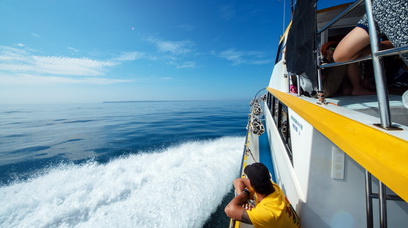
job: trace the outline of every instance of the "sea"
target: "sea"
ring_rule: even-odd
[[[0,227],[164,227],[197,228],[227,227],[229,222],[223,209],[233,196],[233,179],[238,177],[244,145],[249,108],[249,100],[230,100],[228,101],[169,101],[109,102],[84,104],[0,105]]]

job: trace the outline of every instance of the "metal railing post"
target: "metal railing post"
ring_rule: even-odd
[[[300,77],[297,73],[296,75],[297,81],[297,95],[300,96],[301,94],[300,78]]]
[[[322,91],[323,90],[322,85],[321,70],[321,69],[322,68],[318,67],[317,71],[318,87],[318,91]],[[319,54],[317,54],[318,58],[317,56],[317,61],[319,67],[321,65],[321,60]]]
[[[380,61],[380,57],[376,56],[376,54],[379,50],[379,42],[372,11],[372,0],[365,0],[366,12],[368,22],[370,38],[370,43],[372,55],[372,59],[376,84],[377,97],[379,105],[381,125],[384,129],[389,129],[391,126],[391,120],[389,102],[388,95],[388,91],[386,85],[386,80],[384,76],[384,69],[382,61]]]
[[[366,203],[366,214],[367,224],[367,228],[373,228],[373,216],[372,199],[371,195],[372,195],[372,177],[370,173],[366,170],[365,171],[365,185]]]
[[[379,183],[379,199],[380,223],[380,227],[383,228],[387,228],[387,202],[386,187],[380,180]]]

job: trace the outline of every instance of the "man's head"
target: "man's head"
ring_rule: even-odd
[[[257,193],[268,195],[273,192],[274,192],[274,190],[270,177],[269,171],[266,166],[261,163],[254,163],[245,167],[244,172],[247,176],[250,181],[252,186]]]

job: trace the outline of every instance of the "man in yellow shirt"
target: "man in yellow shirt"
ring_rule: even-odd
[[[269,227],[278,228],[300,228],[299,218],[286,198],[282,190],[276,184],[271,181],[269,172],[266,166],[261,163],[253,163],[253,164],[246,166],[244,172],[248,178],[239,178],[234,180],[234,185],[237,196],[225,207],[225,212],[229,218],[245,223],[252,224],[257,228]],[[248,205],[247,202],[255,195],[257,203],[255,207]]]

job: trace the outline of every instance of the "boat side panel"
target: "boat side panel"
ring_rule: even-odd
[[[274,163],[277,181],[282,188],[294,207],[300,215],[303,227],[335,227],[335,222],[345,219],[341,224],[348,224],[344,227],[365,227],[365,221],[364,177],[362,168],[350,158],[346,156],[344,165],[345,179],[341,180],[331,178],[332,160],[332,150],[334,144],[293,111],[289,109],[290,119],[290,129],[292,141],[293,165],[290,161],[276,126],[269,111],[266,111],[267,131],[272,144],[271,147]],[[346,193],[351,191],[358,194],[348,197]]]
[[[301,216],[303,227],[337,227],[341,224],[345,227],[366,227],[365,187],[364,168],[346,154],[325,136],[316,130],[314,130],[312,148],[310,160],[310,167],[308,181],[308,192],[305,203],[302,207],[302,212]],[[404,227],[408,222],[408,206],[405,202],[393,201],[387,201],[388,215],[388,227]],[[333,166],[338,165],[334,161],[333,151],[338,151],[344,155],[343,172],[343,178],[335,178],[332,174]],[[379,212],[378,199],[373,199],[374,222],[375,226],[379,225]],[[373,193],[378,192],[377,180],[373,177]],[[302,166],[295,166],[295,172],[300,173],[305,172],[297,169]],[[389,194],[394,194],[388,189]]]
[[[272,73],[269,85],[269,87],[282,91],[287,92],[289,91],[289,84],[287,78],[281,76],[286,74],[286,64],[285,66],[284,61],[283,59],[279,61],[275,66]]]
[[[303,195],[301,191],[295,174],[290,161],[286,153],[285,145],[281,142],[278,130],[275,126],[273,119],[269,110],[265,110],[266,133],[267,131],[270,146],[270,150],[272,154],[273,162],[274,169],[276,177],[276,183],[280,186],[295,209],[298,210],[298,206],[303,200]]]
[[[314,128],[313,134],[310,161],[310,165],[308,181],[307,185],[308,189],[307,199],[304,205],[302,205],[302,220],[305,227],[335,227],[340,224],[344,227],[366,227],[364,183],[364,169],[338,148],[334,144]],[[340,169],[343,174],[343,178],[333,178],[332,173],[333,165],[342,166]],[[332,161],[337,158],[333,154],[333,150],[343,155],[344,161],[339,164]],[[302,173],[302,170],[296,170],[297,173]]]
[[[310,164],[312,149],[312,139],[315,133],[312,126],[294,112],[289,109],[289,117],[290,131],[292,143],[293,163],[294,170],[296,174],[302,192],[305,197],[308,193],[309,174],[310,170]]]
[[[403,139],[403,135],[406,135],[406,129],[402,125],[403,131],[388,132],[379,128],[369,125],[364,120],[356,121],[357,117],[364,118],[371,121],[374,117],[336,106],[321,106],[312,103],[306,98],[299,98],[292,95],[268,88],[271,93],[282,101],[286,105],[295,111],[307,121],[313,125],[316,129],[327,137],[361,165],[382,181],[402,198],[408,200],[408,193],[407,189],[408,183],[408,149],[408,141]]]
[[[265,110],[265,116],[267,132],[269,136],[277,179],[277,183],[282,186],[289,199],[299,213],[302,220],[302,227],[339,227],[366,227],[364,168],[347,155],[328,138],[320,132],[293,110],[289,108],[289,122],[292,143],[293,167],[290,162],[284,144],[269,110]],[[388,201],[387,205],[392,212],[389,216],[389,227],[401,227],[408,223],[407,211],[408,213],[407,203]],[[374,199],[374,210],[375,224],[378,224],[378,200]],[[336,154],[343,155],[343,161],[336,163]],[[333,175],[332,172],[339,170],[342,175]],[[378,187],[373,186],[374,193]]]

